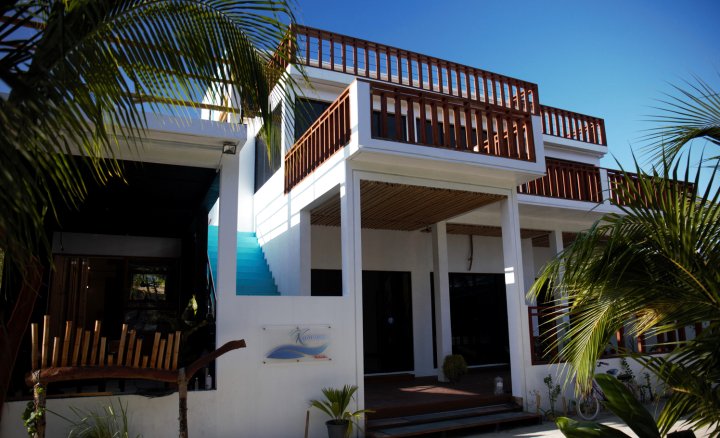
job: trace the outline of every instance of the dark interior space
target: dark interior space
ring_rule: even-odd
[[[104,185],[89,182],[87,197],[77,209],[61,205],[56,218],[49,219],[46,226],[50,240],[55,234],[57,243],[53,257],[54,270],[46,269],[47,275],[35,306],[32,322],[41,322],[43,315],[50,314],[52,318],[51,336],[61,336],[65,321],[73,321],[75,327],[92,330],[95,319],[102,322],[101,336],[107,337],[109,353],[114,348],[123,324],[128,324],[128,330],[135,330],[139,339],[144,337],[143,350],[152,346],[152,335],[156,330],[166,334],[178,330],[182,332],[179,364],[188,363],[215,348],[214,297],[207,278],[207,215],[218,196],[218,179],[216,169],[122,161],[123,179],[113,178]],[[81,233],[80,238],[97,247],[102,238],[93,235],[109,235],[120,241],[128,236],[152,243],[158,238],[172,239],[178,249],[172,256],[162,257],[144,256],[141,251],[133,254],[81,253],[65,251],[63,237],[70,233]],[[83,382],[49,385],[48,396],[95,393],[100,394],[124,393],[155,394],[173,391],[172,386],[145,381]],[[30,338],[28,330],[17,359],[8,393],[9,399],[28,398],[31,394],[23,382],[24,374],[30,370]]]

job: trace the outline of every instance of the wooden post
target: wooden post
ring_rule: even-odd
[[[46,397],[45,389],[42,385],[39,378],[39,371],[34,371],[36,384],[35,382],[33,394],[34,396],[34,406],[36,417],[35,424],[36,430],[32,438],[45,438],[46,415],[45,417]]]
[[[185,373],[185,367],[178,369],[178,384],[179,406],[179,438],[188,438],[187,411],[187,381]]]

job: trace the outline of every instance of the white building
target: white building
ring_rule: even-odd
[[[364,407],[366,375],[404,373],[416,376],[442,376],[437,364],[453,352],[463,354],[471,366],[503,369],[511,375],[506,390],[527,403],[532,390],[544,390],[542,379],[557,368],[544,364],[539,351],[536,304],[526,300],[526,292],[544,263],[612,207],[608,202],[615,173],[598,166],[607,149],[604,120],[542,105],[535,84],[443,60],[332,33],[302,27],[298,29],[297,61],[303,65],[313,87],[303,89],[295,110],[282,101],[278,104],[282,133],[282,158],[269,163],[252,119],[238,125],[237,116],[204,110],[204,119],[178,125],[170,118],[155,118],[144,149],[126,155],[129,186],[119,185],[93,192],[80,213],[68,213],[53,237],[58,270],[51,278],[47,304],[41,311],[52,314],[58,327],[68,318],[87,326],[100,317],[111,339],[124,321],[139,330],[173,329],[190,296],[196,294],[202,316],[208,308],[216,316],[214,329],[204,328],[218,346],[232,339],[246,339],[247,348],[221,356],[211,374],[213,390],[189,392],[190,436],[301,437],[309,402],[324,386],[358,385],[358,407]],[[177,432],[177,393],[159,396],[126,395],[135,429],[147,437],[175,436]],[[106,401],[94,397],[70,398],[67,392],[148,393],[142,385],[86,382],[48,399],[48,409],[67,415],[69,406],[87,408]],[[25,401],[9,401],[4,407],[1,437],[23,436],[20,417]],[[160,275],[166,288],[152,300],[132,295],[135,275]],[[270,354],[295,327],[306,333],[304,350],[283,350]],[[310,418],[311,436],[325,436],[323,415],[315,411]],[[61,434],[68,423],[48,414],[49,437]],[[215,292],[207,292],[207,267],[213,265]]]

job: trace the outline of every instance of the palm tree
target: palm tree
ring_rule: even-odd
[[[177,110],[167,104],[199,101],[204,96],[215,102],[222,102],[232,87],[244,115],[262,117],[264,134],[272,138],[270,96],[272,86],[280,81],[280,96],[288,96],[294,84],[283,68],[289,61],[287,52],[279,50],[273,63],[270,57],[281,42],[292,45],[286,24],[294,23],[293,11],[287,0],[33,0],[13,0],[0,4],[0,86],[8,93],[0,102],[0,247],[6,267],[19,274],[24,286],[18,292],[3,287],[0,348],[0,407],[19,344],[25,332],[40,281],[39,261],[49,265],[49,243],[43,226],[59,205],[79,206],[87,192],[82,175],[88,170],[97,183],[121,177],[122,169],[114,158],[117,144],[139,145],[147,126],[146,112]]]
[[[563,325],[563,335],[557,343],[561,349],[560,357],[571,366],[577,379],[577,392],[588,390],[598,360],[617,331],[624,328],[627,334],[650,336],[667,333],[701,323],[705,328],[692,339],[675,343],[672,351],[662,358],[625,352],[653,371],[673,391],[658,420],[661,432],[666,433],[679,418],[685,416],[692,427],[711,426],[713,435],[720,434],[720,295],[720,193],[714,186],[718,168],[717,160],[712,168],[709,182],[701,181],[699,169],[691,173],[691,159],[668,161],[669,155],[660,155],[665,158],[650,174],[644,174],[636,163],[637,177],[626,174],[624,183],[615,188],[620,196],[616,205],[622,212],[607,215],[545,266],[538,280],[531,289],[530,296],[536,299],[548,282],[555,287],[546,293],[567,301],[570,315],[558,314],[555,322]],[[689,136],[687,127],[678,127],[665,137],[680,147],[705,132],[717,133],[717,120],[713,126]],[[720,100],[715,98],[708,112],[720,114]],[[685,108],[700,117],[698,109]],[[676,106],[670,112],[681,112]]]

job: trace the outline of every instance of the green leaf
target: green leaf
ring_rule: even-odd
[[[607,398],[605,405],[614,413],[619,417],[637,434],[639,438],[660,438],[660,434],[658,428],[649,412],[635,399],[633,395],[625,385],[614,377],[606,374],[601,374],[596,376],[596,380],[601,387]]]
[[[605,425],[593,422],[579,422],[566,417],[560,417],[556,419],[556,424],[565,437],[572,438],[600,437],[609,438],[630,438],[628,435],[618,430]]]

